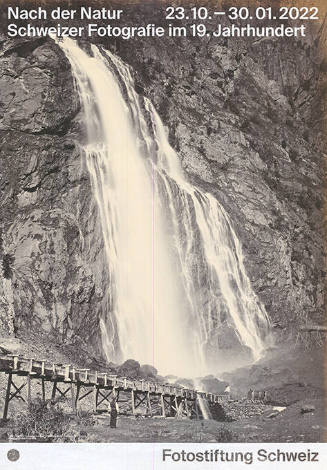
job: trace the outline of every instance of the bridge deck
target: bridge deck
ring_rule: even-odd
[[[132,397],[133,402],[132,407],[134,412],[135,405],[134,401],[137,394],[142,395],[148,395],[148,400],[150,409],[150,396],[156,396],[161,397],[163,413],[164,415],[164,400],[169,401],[175,400],[177,413],[177,404],[182,401],[187,402],[188,400],[196,402],[200,398],[207,400],[209,404],[213,404],[220,403],[226,400],[227,395],[220,395],[189,389],[174,385],[158,383],[152,381],[118,376],[103,372],[77,368],[71,365],[55,364],[48,361],[31,358],[27,358],[16,355],[2,355],[0,358],[0,372],[4,372],[9,375],[5,406],[4,417],[7,415],[9,400],[16,397],[17,393],[11,393],[10,388],[12,384],[18,390],[12,380],[13,376],[19,376],[26,377],[27,381],[26,383],[28,390],[28,402],[30,395],[30,387],[31,379],[38,379],[43,382],[52,382],[54,386],[52,398],[55,396],[56,390],[63,395],[57,385],[63,383],[70,385],[72,394],[74,397],[74,387],[79,391],[81,387],[92,387],[96,394],[100,394],[103,398],[105,391],[111,391],[119,395],[119,392],[130,392]],[[73,409],[79,399],[75,392],[75,402]],[[97,406],[96,400],[95,411]]]

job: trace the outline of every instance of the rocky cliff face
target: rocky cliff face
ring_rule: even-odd
[[[324,198],[325,172],[324,153],[326,149],[324,131],[325,116],[326,58],[322,51],[326,50],[326,28],[314,28],[303,40],[267,38],[261,39],[168,39],[139,43],[132,49],[123,41],[116,43],[117,52],[136,69],[136,80],[140,91],[150,97],[168,128],[171,144],[178,150],[184,168],[193,182],[215,194],[231,215],[237,233],[243,244],[246,265],[255,290],[265,305],[274,326],[288,334],[297,332],[299,327],[307,323],[322,322],[324,317]]]
[[[101,235],[97,236],[98,220],[87,171],[84,167],[78,143],[82,139],[79,125],[80,109],[69,65],[58,48],[52,41],[5,42],[0,66],[1,108],[0,114],[1,162],[1,257],[2,261],[0,326],[2,335],[8,333],[19,335],[31,330],[48,332],[55,342],[78,342],[78,347],[101,349],[98,338],[100,313],[106,300],[106,272],[103,262]]]
[[[273,324],[287,336],[297,332],[300,325],[323,321],[324,259],[323,255],[324,143],[323,126],[325,115],[322,105],[325,89],[326,62],[318,48],[326,39],[323,30],[313,31],[309,39],[299,40],[174,39],[139,40],[132,43],[123,40],[105,44],[116,52],[133,67],[137,90],[151,99],[168,129],[170,142],[179,153],[183,166],[191,181],[216,195],[228,211],[243,245],[246,265],[255,290],[266,307]],[[109,284],[97,210],[79,143],[83,141],[84,130],[80,108],[69,65],[59,48],[50,40],[10,41],[2,36],[0,61],[1,223],[0,329],[2,335],[23,335],[31,329],[46,331],[54,341],[101,355],[100,317],[106,309]]]

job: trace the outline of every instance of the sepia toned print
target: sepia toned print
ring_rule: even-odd
[[[259,2],[186,4],[86,2],[32,3],[1,6],[0,105],[1,218],[0,323],[0,390],[2,414],[0,434],[3,442],[324,442],[325,436],[324,381],[325,312],[324,203],[326,44],[325,10],[319,5]]]

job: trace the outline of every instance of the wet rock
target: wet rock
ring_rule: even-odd
[[[73,118],[78,109],[79,105],[76,95],[72,92],[73,86],[72,77],[67,62],[52,40],[47,42],[28,53],[28,47],[29,43],[25,43],[24,55],[15,53],[4,56],[0,59],[0,84],[2,91],[2,98],[0,106],[0,129],[14,129],[30,133],[53,132],[63,132],[64,124]]]
[[[265,416],[269,419],[274,418],[279,415],[280,412],[278,411],[274,411],[272,412]]]
[[[99,321],[108,299],[104,287],[107,283],[107,274],[104,264],[99,223],[86,169],[82,166],[80,151],[72,144],[76,140],[81,141],[79,124],[73,121],[79,110],[79,100],[73,85],[73,80],[69,64],[60,49],[51,40],[41,41],[8,41],[2,44],[6,52],[0,58],[0,79],[3,95],[0,105],[0,158],[1,164],[0,203],[0,260],[5,269],[0,269],[0,330],[2,335],[20,335],[33,329],[47,332],[51,341],[68,344],[72,341],[95,355],[103,354]]]
[[[1,434],[0,437],[0,442],[8,442],[9,440],[9,434],[6,432],[5,432]]]
[[[211,393],[220,394],[224,393],[225,390],[228,385],[228,382],[222,381],[216,378],[212,375],[210,375],[201,379],[201,384],[202,382],[205,391]]]
[[[129,377],[136,377],[140,375],[140,364],[136,361],[132,359],[127,359],[122,365],[118,367],[117,371],[119,375]]]
[[[147,365],[142,365],[140,369],[140,374],[146,378],[154,378],[157,376],[158,372],[156,368],[150,365],[145,364]]]
[[[266,412],[271,412],[271,407],[263,403],[257,402],[253,403],[251,400],[244,399],[240,400],[233,400],[229,401],[226,405],[223,405],[226,416],[226,421],[236,421],[240,420],[254,417],[259,416]]]
[[[315,406],[311,405],[304,405],[301,409],[301,413],[303,414],[307,413],[311,413],[315,411]]]

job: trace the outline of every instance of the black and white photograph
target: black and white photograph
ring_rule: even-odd
[[[325,308],[325,195],[327,56],[326,5],[322,2],[234,0],[190,2],[85,0],[55,1],[13,0],[0,5],[0,441],[15,447],[16,443],[320,443],[326,440],[324,364],[327,326]]]

